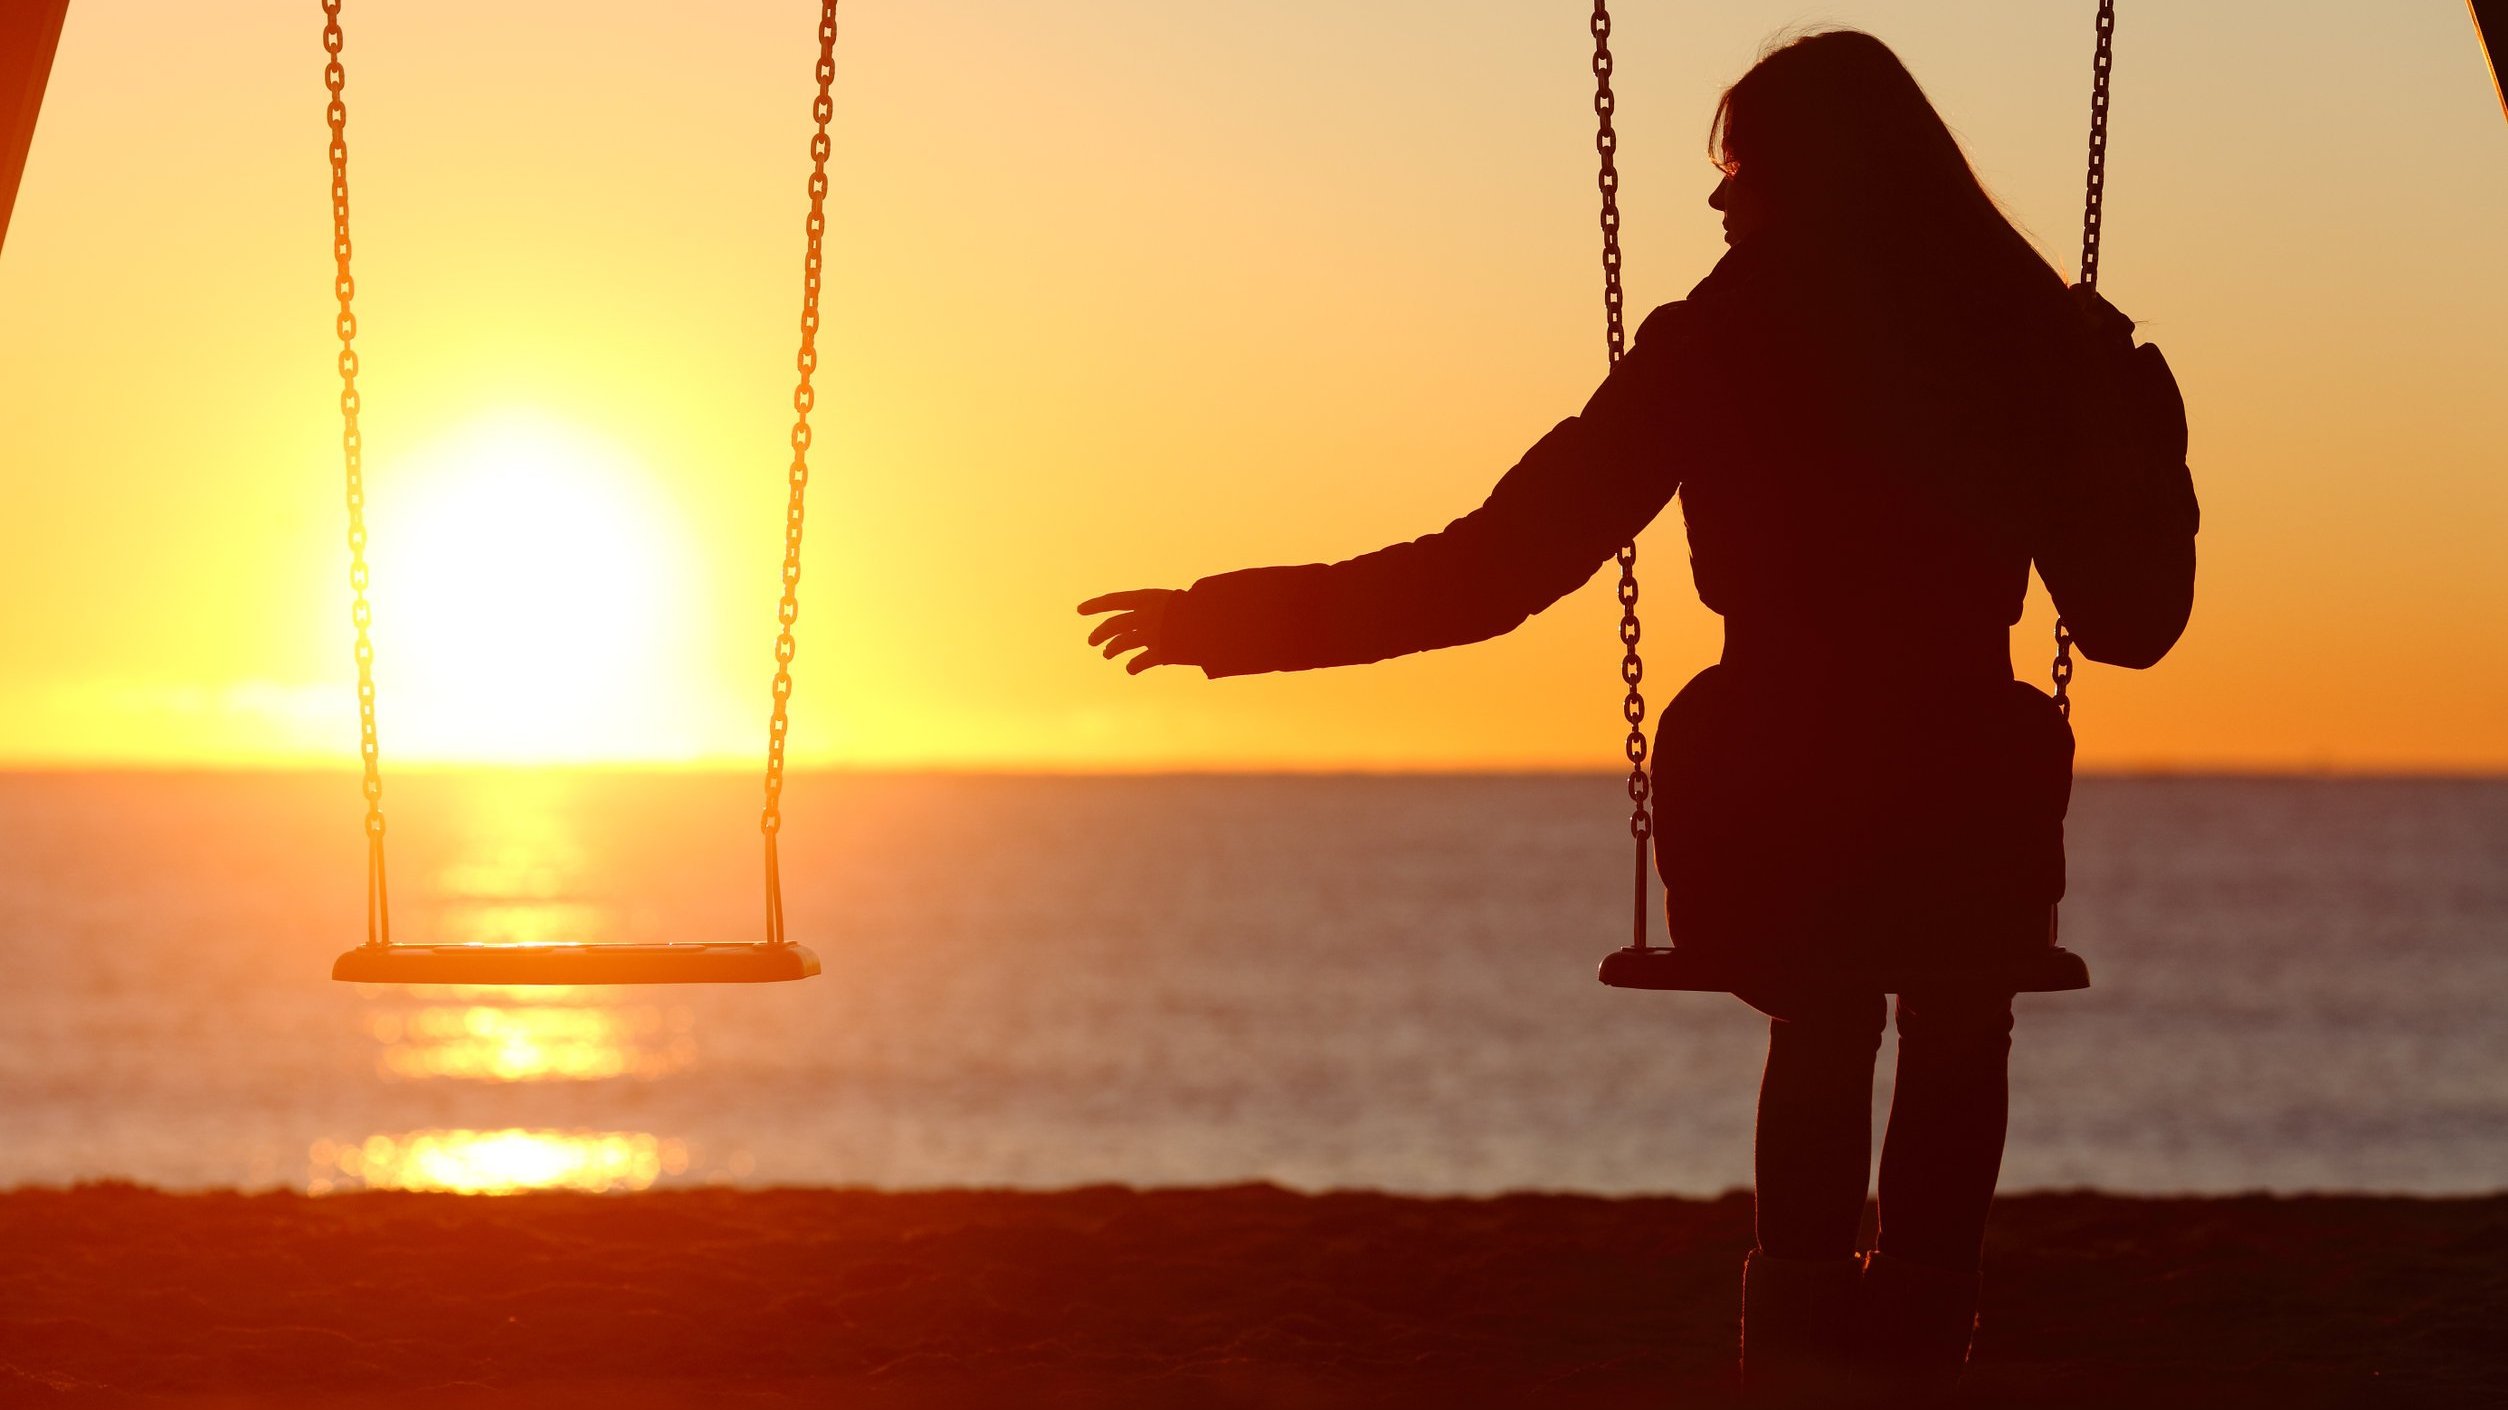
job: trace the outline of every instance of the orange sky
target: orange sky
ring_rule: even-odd
[[[1600,373],[1586,40],[1577,6],[1067,0],[1054,6],[855,0],[840,41],[831,282],[794,735],[802,762],[895,765],[1612,767],[1618,749],[1615,613],[1600,582],[1505,641],[1358,671],[1209,683],[1186,671],[1128,679],[1081,647],[1080,597],[1248,564],[1339,556],[1436,527],[1478,496]],[[351,1],[349,62],[386,758],[749,761],[762,751],[798,266],[813,6]],[[2191,398],[2205,565],[2194,628],[2157,672],[2083,671],[2077,724],[2094,767],[2508,768],[2507,478],[2508,138],[2462,4],[2123,3],[2104,288],[2166,346]],[[329,762],[353,756],[316,7],[75,0],[0,275],[0,764]],[[1640,308],[1680,295],[1719,251],[1700,140],[1713,97],[1777,30],[1811,20],[1863,24],[1900,48],[2013,211],[2068,268],[2077,233],[2091,4],[1630,5],[1618,28],[1629,283]],[[1659,699],[1716,649],[1670,516],[1645,540],[1649,654]],[[2014,639],[2034,676],[2046,625],[2041,600]]]

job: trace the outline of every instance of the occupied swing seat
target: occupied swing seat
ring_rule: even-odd
[[[1860,976],[1841,972],[1833,978],[1837,985],[1898,992],[1902,989],[1947,986],[2021,993],[2075,991],[2091,987],[2087,964],[2076,954],[2051,942],[2027,949],[1983,967],[1970,961],[1939,975],[1897,975],[1894,982],[1865,983]],[[1752,977],[1726,958],[1670,946],[1631,946],[1607,954],[1598,968],[1600,983],[1617,988],[1676,991],[1729,992],[1748,986]]]

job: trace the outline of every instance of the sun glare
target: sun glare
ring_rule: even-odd
[[[430,1130],[370,1136],[361,1142],[315,1141],[309,1149],[309,1193],[361,1188],[500,1194],[556,1189],[590,1191],[641,1190],[688,1169],[689,1157],[685,1143],[640,1132],[573,1132],[507,1128],[496,1130]]]
[[[379,472],[371,523],[377,672],[388,754],[446,762],[569,762],[684,758],[697,748],[686,669],[690,556],[650,480],[629,459],[594,439],[546,420],[503,417],[458,432]]]

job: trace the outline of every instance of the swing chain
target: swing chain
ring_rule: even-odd
[[[1632,809],[1629,824],[1636,855],[1634,942],[1641,949],[1650,942],[1646,916],[1651,834],[1651,782],[1647,766],[1646,702],[1642,690],[1643,672],[1636,546],[1633,541],[1617,550],[1618,577],[1617,596],[1621,611],[1618,635],[1624,649],[1620,674],[1626,689],[1622,708],[1628,731],[1623,749],[1630,768],[1626,786]],[[1593,106],[1597,121],[1598,181],[1608,364],[1615,370],[1625,352],[1625,329],[1615,124],[1616,99],[1612,86],[1613,60],[1609,46],[1612,25],[1606,0],[1595,0],[1590,26],[1594,41],[1591,69],[1596,83]]]
[[[356,331],[346,129],[344,33],[339,21],[342,0],[320,0],[325,22],[322,39],[328,59],[325,68],[335,263],[336,333],[341,347],[336,362],[342,386],[340,397],[352,602],[363,795],[367,805],[364,829],[368,845],[367,944],[389,944],[388,898],[384,863],[385,818],[383,813],[371,630],[364,487]]]
[[[1611,24],[1605,0],[1596,0],[1591,26],[1595,46],[1591,66],[1596,83],[1593,106],[1597,121],[1596,147],[1599,159],[1598,178],[1608,361],[1614,368],[1623,356],[1625,336],[1623,296],[1621,282],[1620,215],[1617,202],[1616,133],[1614,122],[1616,100],[1612,85],[1613,60],[1609,47]]]
[[[2102,228],[2115,16],[2114,0],[2100,0],[2096,21],[2091,120],[2085,186],[2083,237],[2079,284],[2082,288],[2096,290]],[[2071,703],[2068,690],[2074,674],[2071,633],[2059,615],[2054,632],[2057,651],[2052,666],[2053,701],[2060,715],[2069,720]]]
[[[2114,0],[2101,0],[2097,14],[2090,133],[2088,143],[2083,238],[2079,282],[2082,287],[2095,289],[2098,280],[2110,103],[2110,84],[2113,61],[2112,46],[2115,21]]]
[[[2071,704],[2069,697],[2069,688],[2074,676],[2074,664],[2071,653],[2073,638],[2068,626],[2059,616],[2054,631],[2057,650],[2052,667],[2053,703],[2059,714],[2069,721]]]
[[[808,207],[801,316],[788,486],[774,676],[761,826],[764,842],[767,941],[771,944],[785,944],[778,852],[792,676],[806,495],[809,478],[808,453],[813,439],[809,416],[816,402],[812,379],[817,367],[823,258],[835,45],[838,29],[837,0],[822,0],[819,26]]]

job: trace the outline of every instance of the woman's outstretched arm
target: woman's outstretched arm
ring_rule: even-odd
[[[1211,677],[1356,664],[1499,636],[1580,586],[1665,507],[1679,486],[1682,468],[1713,431],[1715,374],[1697,308],[1676,302],[1650,315],[1630,351],[1578,416],[1559,423],[1507,473],[1480,507],[1427,536],[1337,563],[1257,568],[1204,578],[1186,591],[1150,589],[1108,594],[1081,604],[1083,614],[1112,613],[1089,637],[1110,658],[1139,651],[1126,665],[1133,672],[1165,664],[1197,665]]]

